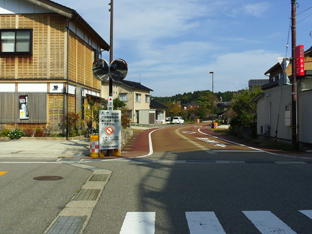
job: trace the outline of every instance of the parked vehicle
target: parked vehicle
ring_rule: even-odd
[[[173,124],[178,123],[176,124],[184,123],[184,119],[183,118],[179,116],[175,116],[175,118],[174,116],[171,123]]]
[[[170,124],[171,122],[171,117],[169,116],[165,118],[166,122],[166,124]]]

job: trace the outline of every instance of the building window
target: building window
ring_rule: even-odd
[[[141,94],[136,94],[136,102],[141,102]]]
[[[101,51],[100,51],[96,49],[93,50],[94,56],[94,61],[96,61],[98,59],[102,58],[102,54]]]
[[[31,55],[32,53],[32,29],[1,29],[0,32],[0,54],[3,55]]]
[[[120,93],[119,96],[119,100],[122,101],[128,101],[128,97],[127,93]]]
[[[145,101],[146,103],[150,103],[150,95],[145,95]]]

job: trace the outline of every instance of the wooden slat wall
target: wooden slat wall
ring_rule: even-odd
[[[71,112],[77,113],[75,111],[76,107],[75,103],[76,105],[76,100],[75,96],[71,95],[69,95],[69,106],[68,111]]]
[[[68,76],[70,81],[77,82],[80,84],[97,89],[101,89],[101,82],[94,78],[92,70],[93,56],[93,51],[92,47],[85,42],[72,32],[70,30],[69,37],[69,61]]]
[[[64,49],[66,25],[66,18],[57,14],[53,15],[0,15],[0,28],[15,29],[17,24],[18,28],[22,28],[33,29],[33,56],[12,56],[14,57],[5,56],[0,58],[0,78],[13,79],[43,79],[47,78],[54,79],[64,79]]]
[[[8,93],[4,92],[0,94],[0,123],[47,123],[47,93]],[[28,107],[30,119],[28,120],[19,120],[19,95],[28,95],[29,99],[29,103]]]
[[[50,77],[52,79],[64,78],[64,60],[65,50],[64,45],[66,39],[67,41],[67,38],[65,38],[66,26],[66,18],[63,17],[59,15],[53,15],[51,16],[50,17],[50,74],[51,72]]]
[[[74,33],[70,31],[69,36],[69,43],[68,68],[68,76],[69,80],[76,82],[77,82],[77,52],[76,54],[77,48],[77,38],[78,38]]]
[[[19,115],[18,102],[18,95],[17,97],[16,93],[0,93],[0,123],[15,123]]]
[[[85,84],[86,85],[91,86],[91,84],[90,80],[86,79],[85,78],[85,73],[84,75],[85,67],[85,45],[84,47],[85,42],[82,39],[78,38],[77,55],[77,66],[78,64],[77,71],[77,82],[81,84]]]
[[[49,94],[48,99],[49,103],[48,116],[48,124],[52,129],[53,132],[55,132],[59,130],[59,124],[61,123],[62,117],[63,115],[64,117],[64,95],[62,94]]]

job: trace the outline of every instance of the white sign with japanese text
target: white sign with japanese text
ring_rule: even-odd
[[[99,144],[100,150],[120,149],[121,147],[121,111],[119,110],[100,110],[99,115]]]
[[[107,107],[108,105],[108,110],[111,110],[109,111],[113,110],[113,98],[114,97],[110,96],[108,98],[108,103]]]

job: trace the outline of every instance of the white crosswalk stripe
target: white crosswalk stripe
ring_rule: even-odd
[[[191,234],[207,234],[211,233],[220,234],[225,234],[225,232],[222,227],[219,221],[214,212],[186,212],[186,216],[189,228]]]
[[[155,212],[127,212],[126,216],[121,229],[120,234],[154,234],[155,232]]]
[[[278,233],[281,234],[296,234],[296,232],[295,232],[282,221],[273,214],[272,212],[268,211],[243,211],[243,212],[247,218],[251,221],[262,234]]]
[[[226,233],[216,215],[214,211],[189,211],[185,213],[186,221],[188,225],[189,231],[190,234],[226,234]],[[246,222],[251,221],[256,228],[263,234],[279,233],[280,234],[296,234],[295,231],[270,211],[256,211],[241,211],[246,217]],[[128,212],[125,218],[121,228],[120,234],[155,234],[156,212]],[[312,210],[298,210],[303,214],[312,219]]]
[[[299,211],[311,219],[312,219],[312,210],[299,210]]]

